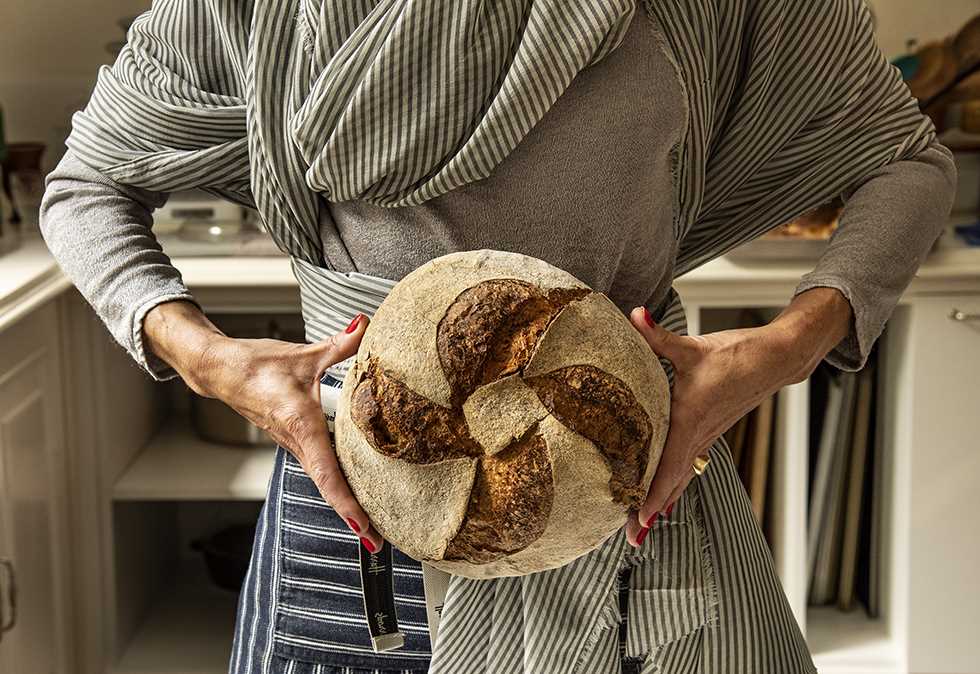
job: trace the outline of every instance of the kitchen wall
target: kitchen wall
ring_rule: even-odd
[[[149,6],[149,0],[0,0],[0,103],[5,107],[9,140],[41,140],[49,145],[45,163],[50,167],[63,153],[63,140],[68,131],[71,113],[83,106],[89,95],[98,67],[112,61],[105,49],[106,43],[124,38],[116,22],[121,17],[139,13]],[[907,38],[917,38],[920,43],[941,37],[955,30],[980,9],[980,0],[871,0],[878,17],[880,43],[886,55],[893,56],[903,53]]]
[[[0,0],[0,103],[5,111],[8,141],[40,140],[48,144],[46,163],[49,167],[63,154],[63,139],[67,134],[72,112],[84,106],[93,85],[98,67],[113,60],[105,48],[105,43],[124,39],[124,33],[116,23],[119,18],[141,13],[149,6],[151,0]]]
[[[878,38],[881,49],[889,58],[905,53],[906,41],[911,38],[916,39],[920,45],[942,38],[957,30],[971,18],[980,13],[980,0],[870,0],[878,19]]]

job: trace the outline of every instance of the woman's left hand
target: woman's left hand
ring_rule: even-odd
[[[631,314],[631,321],[657,355],[670,360],[674,367],[669,429],[662,455],[646,500],[640,509],[631,513],[627,526],[627,536],[630,543],[637,546],[642,543],[650,527],[661,513],[667,513],[695,476],[693,465],[696,457],[707,456],[709,447],[732,425],[766,398],[784,386],[805,380],[822,359],[847,333],[851,318],[850,304],[837,290],[820,287],[799,294],[775,320],[762,327],[727,330],[700,336],[676,335],[655,323],[646,309],[637,307]]]

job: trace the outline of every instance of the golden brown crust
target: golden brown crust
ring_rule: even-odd
[[[437,346],[442,369],[452,389],[453,405],[461,405],[477,387],[521,371],[529,361],[542,335],[556,315],[569,303],[591,293],[585,288],[558,288],[544,291],[526,282],[515,279],[492,279],[478,284],[462,292],[448,308],[437,329]]]
[[[543,375],[526,378],[525,383],[536,392],[543,405],[561,422],[594,443],[607,461],[611,471],[609,487],[615,501],[636,508],[642,503],[646,494],[642,482],[646,470],[652,428],[648,417],[628,387],[615,377],[590,365],[574,365]]]
[[[575,364],[587,363],[621,380],[635,397],[651,422],[652,430],[646,473],[641,481],[646,490],[652,481],[654,472],[659,462],[668,429],[670,409],[670,388],[663,367],[641,335],[606,296],[595,293],[569,305],[552,323],[543,337],[533,358],[524,371],[525,378],[542,375]]]
[[[518,575],[558,567],[590,551],[624,525],[629,508],[649,486],[665,437],[670,390],[658,360],[620,311],[607,298],[540,260],[498,251],[477,251],[441,257],[413,272],[394,288],[369,326],[343,390],[337,422],[338,457],[356,495],[382,536],[404,552],[453,573],[476,578]]]
[[[452,561],[463,560],[471,563],[484,564],[524,549],[540,537],[546,527],[554,498],[554,486],[551,464],[543,437],[538,433],[536,424],[524,438],[517,440],[502,452],[482,458],[462,527],[447,548],[444,559]]]
[[[399,458],[412,463],[432,463],[467,456],[480,456],[484,451],[470,436],[461,410],[442,407],[412,391],[377,364],[376,360],[371,360],[355,389],[351,401],[351,418],[366,436],[370,444],[381,453],[393,458]]]

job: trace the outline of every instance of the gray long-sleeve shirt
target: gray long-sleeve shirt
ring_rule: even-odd
[[[326,204],[321,231],[326,257],[336,268],[396,278],[437,255],[465,249],[489,247],[531,254],[563,268],[609,296],[622,309],[659,304],[671,282],[678,245],[673,233],[671,150],[680,140],[684,123],[683,93],[672,66],[647,35],[632,29],[620,47],[597,67],[584,70],[525,139],[487,179],[464,186],[416,207],[384,208],[357,201]],[[55,257],[122,346],[156,378],[174,374],[144,349],[140,331],[145,313],[163,301],[193,298],[151,233],[151,210],[163,204],[167,195],[115,183],[68,152],[48,178],[41,216],[42,232]],[[836,287],[850,300],[855,318],[849,334],[827,358],[841,369],[860,369],[901,295],[945,224],[955,186],[955,170],[950,153],[936,142],[917,156],[885,167],[850,189],[840,226],[814,270],[803,277],[795,293],[819,286]]]

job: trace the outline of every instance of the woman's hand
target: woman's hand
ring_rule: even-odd
[[[345,332],[315,344],[298,344],[269,339],[234,339],[223,335],[192,303],[180,301],[160,304],[147,314],[142,327],[147,344],[156,355],[173,367],[197,394],[221,400],[268,433],[295,456],[324,498],[337,512],[371,552],[379,550],[383,541],[356,500],[341,470],[329,436],[319,397],[319,379],[326,368],[355,354],[368,322],[367,316],[358,315]]]
[[[626,527],[629,543],[640,546],[658,515],[668,512],[694,477],[693,464],[697,456],[706,456],[708,448],[730,427],[767,397],[786,385],[802,381],[811,374],[822,358],[846,336],[851,320],[851,304],[835,289],[820,287],[799,294],[775,320],[764,327],[728,330],[700,336],[683,336],[672,333],[655,323],[646,309],[638,308],[631,313],[631,320],[657,355],[671,361],[675,371],[668,434],[662,456],[646,500],[638,512],[632,512]]]

